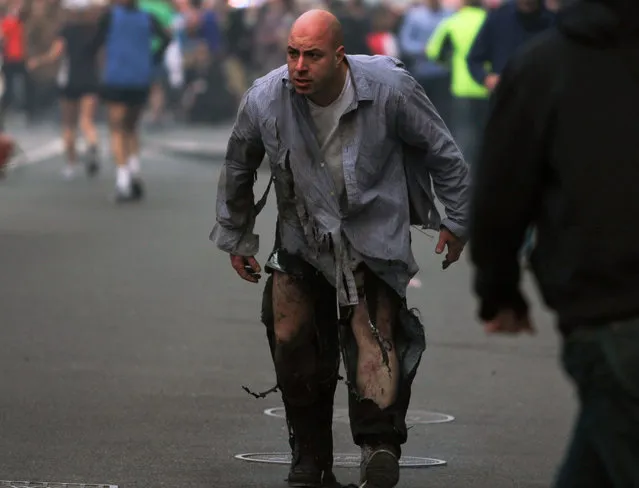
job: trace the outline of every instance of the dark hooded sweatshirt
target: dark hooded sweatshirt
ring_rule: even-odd
[[[557,25],[526,46],[506,67],[495,95],[495,108],[486,129],[482,158],[476,168],[470,239],[472,259],[476,267],[475,288],[481,302],[480,315],[484,320],[494,317],[498,310],[510,308],[524,313],[526,305],[519,291],[519,272],[518,253],[527,227],[532,223],[538,228],[538,243],[532,257],[532,265],[545,302],[558,313],[561,330],[568,332],[577,326],[593,326],[639,315],[639,2],[635,0],[583,0],[560,13]]]

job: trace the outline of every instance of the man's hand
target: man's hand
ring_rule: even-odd
[[[506,309],[508,310],[501,310],[494,319],[484,322],[484,328],[487,334],[505,334],[516,335],[522,333],[534,334],[535,330],[527,313],[519,318],[514,311]]]
[[[453,263],[459,260],[461,254],[464,248],[464,242],[445,227],[442,227],[439,234],[439,240],[435,252],[438,254],[442,254],[447,246],[448,251],[442,264],[443,269],[448,268]]]
[[[248,257],[230,254],[230,257],[232,266],[240,277],[245,280],[253,283],[257,283],[261,277],[260,272],[261,272],[261,268],[259,264],[253,256]]]
[[[490,91],[494,91],[498,84],[500,80],[500,76],[496,74],[490,74],[485,77],[484,83],[485,87]]]

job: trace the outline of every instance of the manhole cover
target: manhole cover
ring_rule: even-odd
[[[259,463],[288,465],[292,462],[290,453],[278,452],[272,453],[255,453],[237,454],[234,458],[245,461]],[[408,456],[401,456],[399,463],[400,467],[407,468],[422,468],[445,465],[447,461],[432,458]],[[334,466],[348,468],[359,467],[361,458],[360,454],[344,454],[336,453],[334,456]]]
[[[0,480],[0,487],[3,488],[118,488],[117,485],[103,484],[79,483],[46,482],[18,481],[4,481]]]
[[[455,418],[451,415],[441,413],[422,410],[408,410],[406,418],[406,423],[410,425],[413,424],[434,424],[452,422]],[[334,410],[333,421],[346,422],[349,422],[348,410],[344,408],[338,408]],[[267,408],[264,412],[266,415],[279,418],[285,418],[284,407]]]

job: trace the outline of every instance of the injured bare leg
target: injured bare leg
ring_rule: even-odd
[[[351,326],[358,348],[357,387],[360,395],[376,403],[381,410],[393,405],[397,395],[399,375],[399,363],[393,337],[393,322],[397,314],[397,304],[391,295],[391,291],[380,280],[376,280],[375,298],[364,296],[363,287],[359,293],[359,303],[355,307],[351,321]],[[375,317],[370,318],[369,311],[371,304],[375,305]],[[367,291],[372,288],[366,285]],[[358,281],[362,281],[360,275]]]
[[[273,276],[274,280],[273,285],[273,304],[275,337],[278,343],[290,343],[301,335],[309,336],[312,332],[309,326],[312,321],[313,305],[312,299],[296,277],[276,271]]]

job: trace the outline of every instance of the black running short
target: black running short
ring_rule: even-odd
[[[102,100],[106,102],[117,103],[132,107],[136,107],[146,105],[149,94],[149,87],[141,88],[137,87],[131,88],[123,87],[103,86],[100,92]]]
[[[61,99],[72,101],[76,101],[86,96],[93,95],[97,95],[99,91],[97,86],[89,85],[84,86],[80,85],[68,85],[70,86],[61,87],[59,90],[59,95]]]

